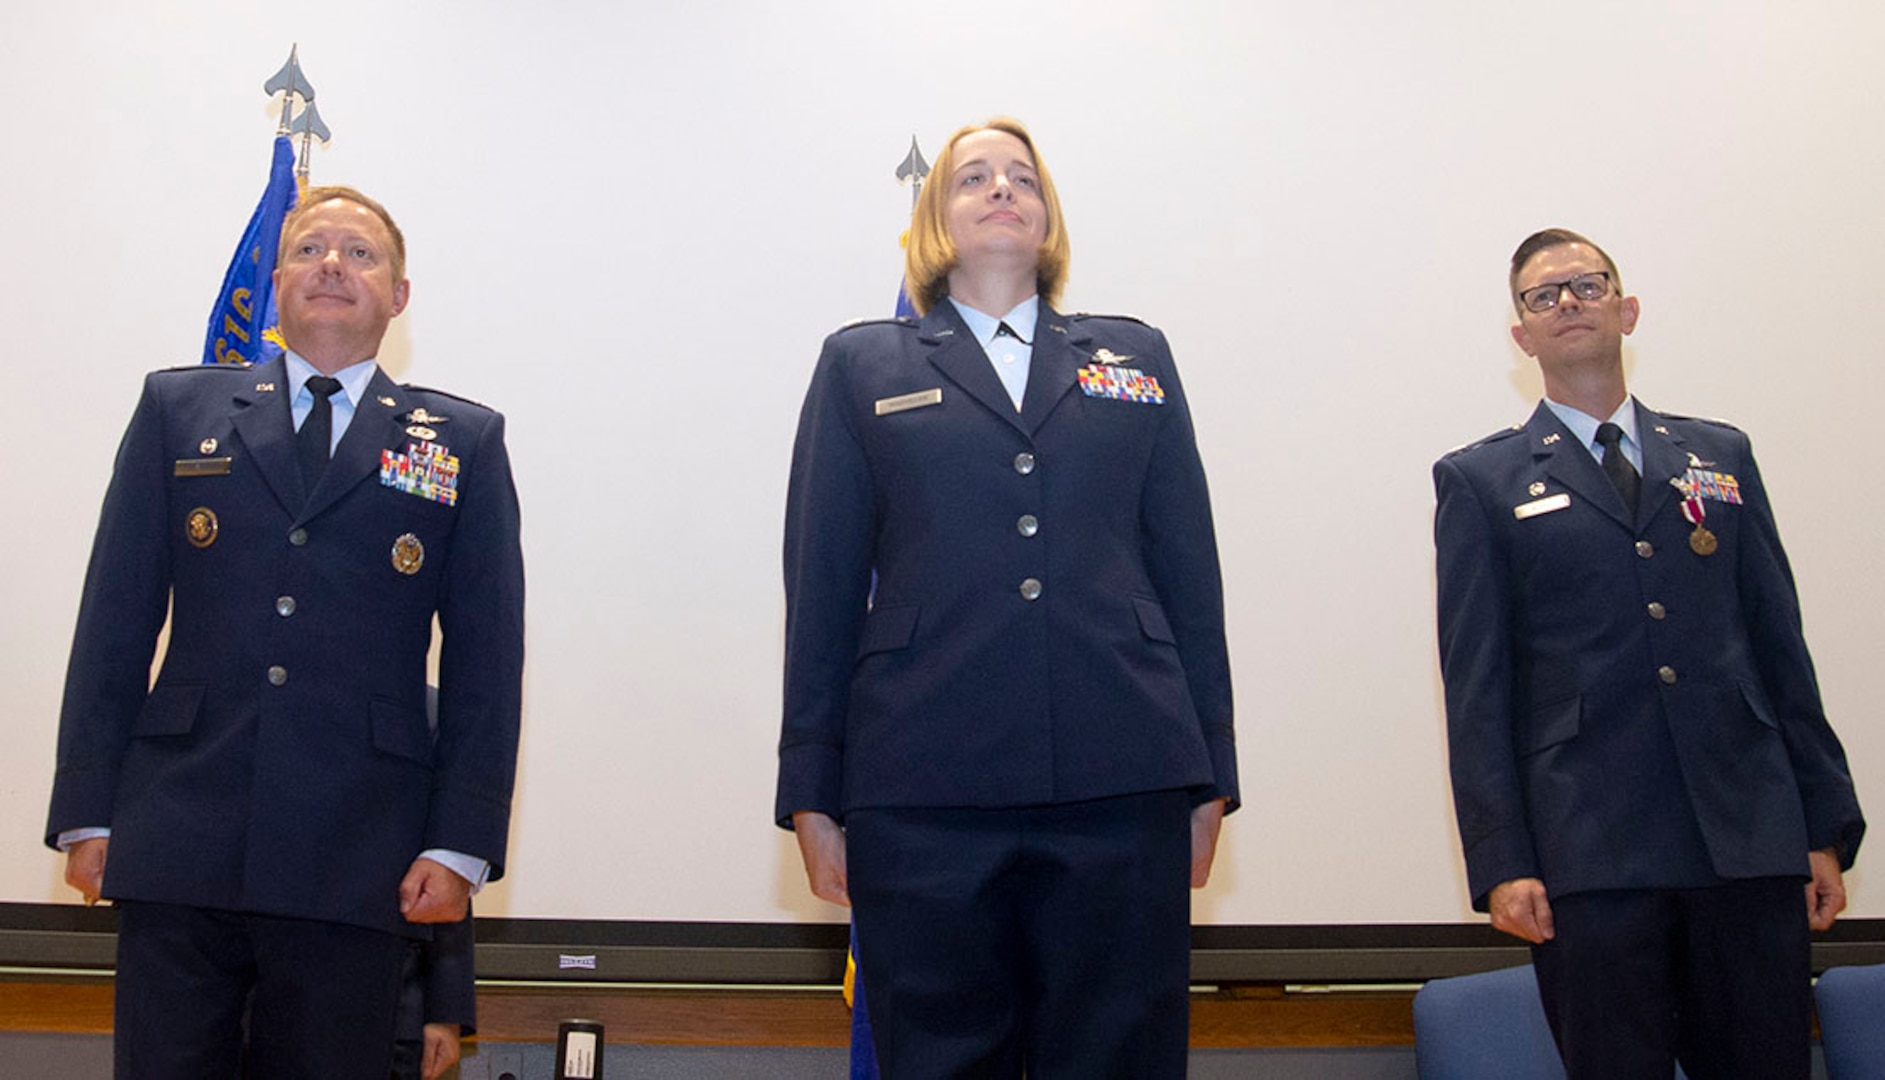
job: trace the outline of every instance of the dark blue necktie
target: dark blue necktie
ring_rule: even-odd
[[[1638,507],[1641,478],[1620,446],[1623,431],[1616,423],[1604,422],[1597,429],[1596,440],[1604,449],[1602,467],[1617,490],[1629,512],[1634,515]]]
[[[311,494],[329,463],[332,437],[332,408],[330,396],[340,389],[341,383],[334,378],[316,375],[309,378],[306,384],[313,396],[313,405],[297,434],[297,455],[306,494]]]

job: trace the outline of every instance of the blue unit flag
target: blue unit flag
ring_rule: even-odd
[[[274,140],[273,157],[268,183],[231,261],[208,322],[202,362],[207,363],[261,362],[283,351],[279,343],[272,279],[283,219],[298,199],[292,142],[285,134]]]

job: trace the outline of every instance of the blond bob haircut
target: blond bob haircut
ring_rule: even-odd
[[[996,117],[982,124],[962,127],[952,135],[934,163],[930,182],[924,184],[915,207],[906,250],[906,292],[917,314],[926,314],[948,294],[948,274],[958,266],[958,253],[947,231],[946,206],[952,190],[951,178],[956,170],[956,145],[966,136],[985,130],[1001,131],[1018,138],[1033,159],[1048,217],[1047,231],[1037,258],[1037,292],[1051,306],[1057,303],[1065,283],[1070,257],[1070,246],[1054,181],[1023,123],[1009,117]]]
[[[353,202],[367,209],[380,219],[388,231],[392,244],[390,259],[393,282],[397,283],[405,280],[405,266],[406,254],[403,234],[388,211],[378,202],[353,188],[340,185],[310,187],[284,218],[281,234],[283,242],[278,248],[277,269],[281,266],[287,251],[286,239],[292,236],[302,217],[322,203],[338,200]]]

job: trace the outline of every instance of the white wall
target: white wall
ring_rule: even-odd
[[[97,506],[143,370],[196,359],[213,290],[264,180],[274,115],[260,88],[296,41],[335,141],[313,158],[315,181],[356,183],[389,204],[409,235],[414,296],[383,357],[398,378],[450,388],[504,409],[524,508],[531,593],[526,727],[509,877],[480,900],[480,914],[598,919],[828,920],[842,917],[804,892],[791,837],[770,827],[782,629],[778,552],[786,467],[797,410],[822,335],[846,318],[889,312],[910,196],[891,177],[914,132],[930,154],[956,125],[1006,111],[1029,121],[1060,184],[1075,248],[1068,309],[1134,312],[1166,328],[1183,364],[1217,504],[1227,581],[1247,808],[1227,826],[1219,874],[1196,907],[1200,921],[1380,923],[1469,919],[1447,788],[1432,622],[1430,461],[1449,448],[1525,417],[1541,387],[1506,335],[1505,257],[1527,232],[1551,224],[1585,231],[1612,250],[1645,311],[1628,356],[1635,388],[1652,406],[1733,418],[1753,433],[1792,555],[1827,701],[1875,812],[1885,796],[1880,483],[1871,419],[1881,393],[1881,45],[1885,8],[1856,3],[1249,3],[1053,2],[987,7],[873,3],[176,3],[36,1],[0,8],[0,335],[0,431],[7,436],[0,580],[0,901],[68,900],[57,858],[39,847],[64,659]],[[1885,916],[1863,868],[1852,876],[1855,915]]]

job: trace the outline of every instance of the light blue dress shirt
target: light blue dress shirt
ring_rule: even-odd
[[[372,380],[377,360],[370,358],[343,369],[333,376],[341,383],[341,390],[330,397],[332,419],[330,453],[338,446]],[[294,389],[291,405],[294,429],[298,432],[312,409],[314,395],[306,386],[308,379],[320,373],[310,363],[290,349],[285,355],[288,382]]]
[[[1035,338],[1039,307],[1038,296],[1030,296],[1003,316],[992,316],[949,298],[988,357],[1017,411],[1021,410],[1031,364],[1032,344]],[[999,328],[1004,323],[1019,337],[999,335]]]
[[[1547,397],[1544,402],[1551,410],[1580,441],[1601,465],[1605,449],[1596,442],[1596,433],[1601,421],[1575,408],[1555,401]],[[1624,434],[1619,445],[1639,475],[1643,474],[1642,447],[1638,434],[1636,401],[1632,396],[1628,396],[1607,422],[1616,423]]]

